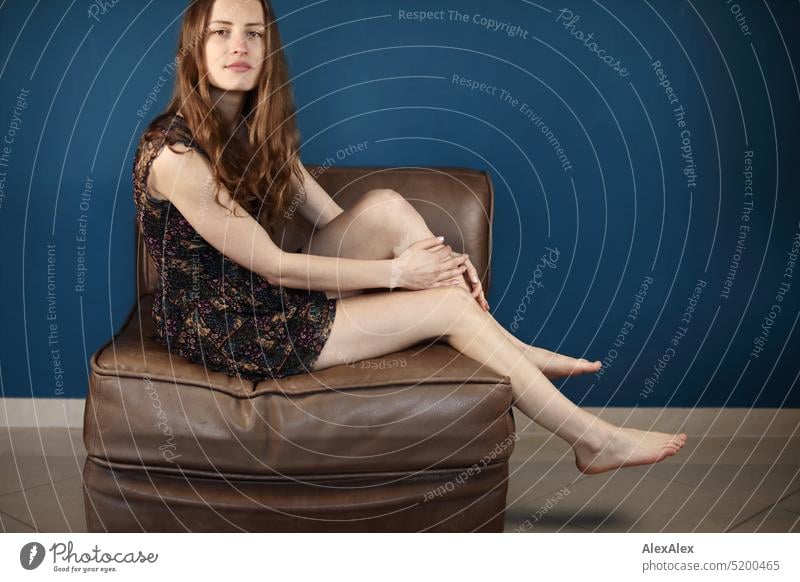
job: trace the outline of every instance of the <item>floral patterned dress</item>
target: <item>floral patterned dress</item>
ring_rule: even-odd
[[[165,145],[180,142],[208,157],[193,140],[188,126],[179,114],[157,122],[158,136],[150,139],[143,135],[137,148],[133,170],[134,199],[137,211],[137,218],[146,246],[159,274],[159,284],[155,294],[152,311],[156,332],[155,340],[174,353],[210,369],[254,381],[311,372],[328,337],[335,317],[337,300],[328,298],[323,292],[288,288],[271,284],[264,278],[231,260],[203,239],[170,201],[153,197],[147,187],[148,174],[153,160]]]

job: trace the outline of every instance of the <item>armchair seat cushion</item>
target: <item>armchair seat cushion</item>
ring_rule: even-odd
[[[211,371],[173,355],[154,340],[150,308],[153,295],[145,295],[117,337],[93,356],[90,397],[95,418],[86,437],[88,452],[95,462],[120,467],[137,467],[201,476],[298,478],[304,476],[364,473],[429,471],[505,462],[512,451],[513,417],[510,411],[511,387],[509,380],[442,343],[409,349],[384,357],[299,375],[255,383]]]

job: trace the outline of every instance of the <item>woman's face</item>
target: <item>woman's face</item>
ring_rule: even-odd
[[[205,58],[209,81],[213,86],[226,91],[249,91],[257,86],[264,60],[266,35],[262,3],[258,0],[216,0],[208,20],[205,48]]]

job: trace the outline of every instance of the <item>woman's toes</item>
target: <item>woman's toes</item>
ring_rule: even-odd
[[[603,365],[598,361],[592,362],[584,358],[580,358],[577,362],[578,362],[581,368],[586,371],[596,371]]]
[[[551,377],[563,377],[583,374],[595,372],[603,366],[600,361],[591,362],[584,358],[575,358],[561,354],[554,353],[547,357],[545,362],[542,367],[542,371],[547,373]]]

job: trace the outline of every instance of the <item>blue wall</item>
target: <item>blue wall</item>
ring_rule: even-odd
[[[496,189],[491,304],[496,317],[525,341],[574,355],[607,360],[604,374],[560,381],[565,394],[584,405],[656,406],[798,406],[800,269],[789,270],[800,227],[798,41],[800,6],[795,2],[712,2],[550,1],[353,1],[302,2],[275,0],[293,75],[306,163],[320,163],[346,145],[367,141],[367,149],[338,163],[349,165],[465,166],[490,170]],[[141,111],[174,53],[183,1],[121,1],[103,11],[97,2],[7,0],[0,10],[1,54],[0,131],[0,150],[0,234],[3,246],[1,380],[4,396],[84,397],[89,356],[118,330],[134,301],[131,166],[135,145],[146,122],[165,105],[172,87],[162,88],[149,112]],[[409,18],[408,11],[441,10],[423,23]]]

